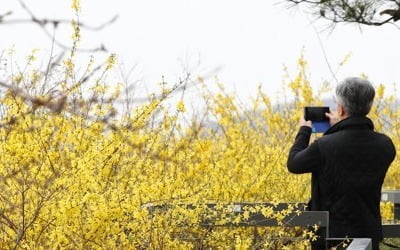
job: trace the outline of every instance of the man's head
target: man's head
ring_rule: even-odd
[[[342,81],[336,88],[336,95],[338,106],[338,115],[342,118],[353,116],[366,116],[369,112],[371,108],[375,94],[375,90],[371,83],[367,80],[355,77],[350,77]]]

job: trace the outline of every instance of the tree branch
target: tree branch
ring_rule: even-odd
[[[65,50],[70,50],[70,47],[57,40],[54,36],[47,28],[49,25],[55,30],[62,24],[70,25],[72,20],[64,19],[57,19],[41,18],[37,17],[29,7],[22,0],[18,0],[19,3],[22,9],[28,14],[28,18],[14,19],[5,19],[12,16],[13,12],[9,11],[4,14],[0,15],[0,24],[6,25],[15,24],[34,24],[38,25],[49,38],[52,39],[54,44],[61,48]],[[88,25],[84,23],[79,22],[79,27],[86,29],[86,30],[97,31],[101,30],[114,23],[118,19],[119,15],[114,15],[111,19],[99,25],[95,26]],[[78,51],[83,52],[87,52],[91,53],[98,52],[106,52],[107,50],[103,44],[93,49],[77,49]]]
[[[313,15],[323,18],[335,24],[338,23],[354,23],[371,26],[380,26],[388,23],[393,24],[400,19],[400,1],[396,0],[377,1],[367,0],[359,0],[355,1],[345,0],[321,0],[317,1],[307,0],[285,0],[295,5],[305,4],[313,11]],[[381,15],[389,15],[390,17],[383,20],[378,20],[377,13]],[[379,12],[383,8],[385,9]]]

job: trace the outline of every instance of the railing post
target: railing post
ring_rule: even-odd
[[[383,190],[381,193],[381,201],[388,202],[393,202],[394,204],[394,212],[393,210],[395,220],[400,220],[400,190]]]

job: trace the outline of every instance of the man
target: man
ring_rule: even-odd
[[[381,187],[388,168],[395,156],[395,148],[390,138],[383,134],[375,132],[372,121],[366,117],[371,108],[375,94],[374,88],[369,81],[354,77],[346,79],[336,87],[337,112],[333,113],[326,113],[331,125],[330,129],[320,138],[309,145],[309,141],[311,133],[311,121],[305,121],[303,117],[300,122],[300,128],[289,154],[287,165],[289,171],[296,174],[307,173],[312,173],[311,199],[309,203],[309,210],[318,211],[329,211],[329,238],[372,238],[373,249],[379,249],[379,243],[382,239],[382,233],[380,207]],[[325,243],[319,241],[312,243],[313,249],[325,249]]]

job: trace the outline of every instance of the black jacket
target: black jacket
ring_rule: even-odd
[[[390,138],[383,134],[374,132],[371,120],[365,117],[350,117],[334,125],[320,138],[308,146],[311,133],[311,128],[305,126],[301,127],[296,137],[295,142],[290,151],[287,164],[289,171],[293,173],[312,173],[312,191],[309,209],[316,211],[329,211],[329,237],[372,238],[375,250],[382,238],[380,207],[381,188],[388,168],[396,154],[395,148]]]

